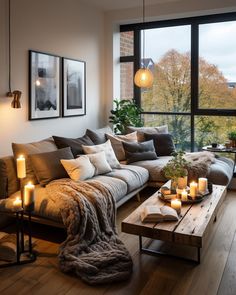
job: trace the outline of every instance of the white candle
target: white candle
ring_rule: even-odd
[[[176,211],[179,215],[181,212],[181,200],[177,199],[173,199],[172,201],[171,199],[171,207],[176,210]]]
[[[193,198],[195,198],[197,194],[197,188],[198,184],[194,182],[193,182],[191,183],[190,184],[190,196]]]
[[[184,201],[188,201],[188,194],[186,190],[184,189],[182,192],[181,196],[181,200]]]
[[[34,206],[35,189],[35,186],[29,182],[28,184],[24,186],[24,205],[26,209],[30,209],[28,208]]]
[[[21,211],[22,209],[22,199],[21,201],[20,197],[16,197],[16,198],[13,202],[13,206],[15,211]]]
[[[199,178],[198,180],[199,188],[199,192],[204,193],[206,192],[208,184],[208,182],[207,178]]]
[[[17,177],[21,179],[21,178],[25,178],[26,176],[26,170],[25,159],[23,155],[20,155],[18,159],[17,157]]]

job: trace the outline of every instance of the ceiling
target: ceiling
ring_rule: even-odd
[[[137,7],[142,7],[142,0],[87,0],[84,2],[88,3],[105,11],[112,10],[124,9],[128,8]],[[180,1],[178,0],[146,0],[145,3],[146,6],[155,4],[160,3],[171,2]]]

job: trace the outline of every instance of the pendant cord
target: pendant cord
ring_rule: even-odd
[[[143,68],[145,68],[145,30],[143,27]],[[143,0],[143,24],[145,24],[145,0]]]
[[[9,61],[9,92],[11,92],[11,0],[9,0],[9,21],[8,26],[9,38],[8,42],[9,41],[8,45],[9,47],[9,57],[8,55]]]

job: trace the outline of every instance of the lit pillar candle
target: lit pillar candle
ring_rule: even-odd
[[[21,211],[22,209],[22,199],[21,201],[20,197],[16,197],[16,198],[13,202],[13,206],[15,211]]]
[[[190,184],[190,196],[193,198],[195,198],[197,194],[197,188],[198,184],[194,182],[193,182],[191,183]]]
[[[172,201],[171,199],[171,207],[176,210],[176,211],[179,215],[181,212],[181,200],[177,199],[173,199]]]
[[[207,178],[199,178],[198,180],[199,188],[199,192],[204,193],[206,192],[208,184],[208,182]]]
[[[26,170],[25,159],[23,155],[20,155],[18,159],[17,157],[17,177],[21,179],[26,177]]]
[[[24,186],[24,206],[25,210],[34,210],[34,206],[35,190],[35,186],[29,182],[28,184]]]
[[[186,190],[184,189],[182,192],[181,196],[181,200],[184,201],[188,201],[188,194]]]

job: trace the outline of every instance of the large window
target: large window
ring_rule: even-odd
[[[203,146],[215,141],[224,143],[227,139],[228,132],[236,129],[236,38],[236,13],[182,19],[121,26],[121,98],[135,98],[136,102],[143,108],[143,118],[146,126],[154,126],[168,123],[169,131],[174,137],[177,147],[187,150],[199,150]],[[148,89],[140,89],[133,84],[133,74],[139,67],[141,63],[153,70],[154,78],[153,88]],[[141,49],[143,45],[142,32],[145,28],[145,58],[141,58]],[[134,46],[124,51],[123,49],[127,44]]]

